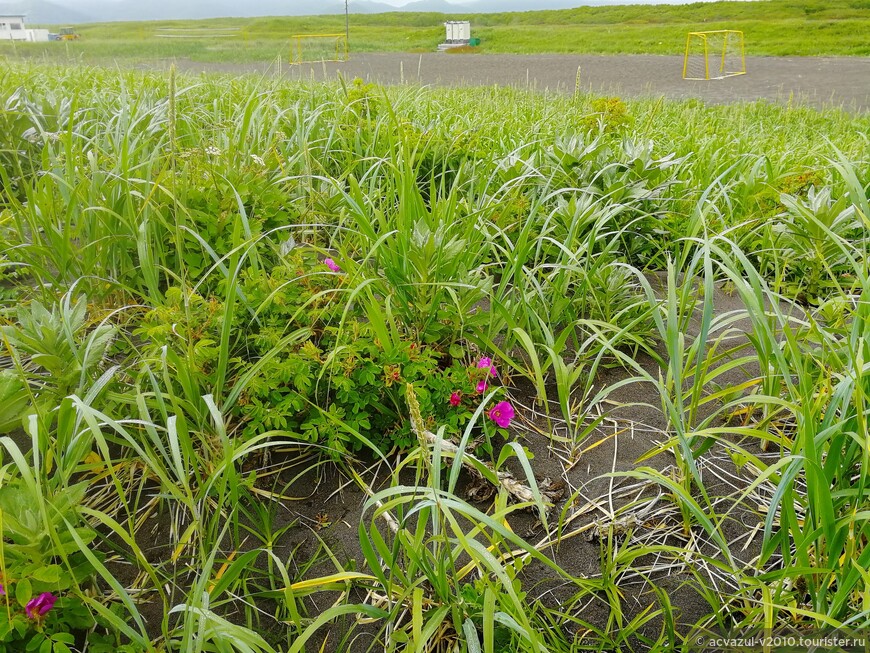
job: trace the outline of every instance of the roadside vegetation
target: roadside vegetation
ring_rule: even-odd
[[[479,53],[682,54],[688,31],[724,29],[744,30],[748,55],[793,56],[870,56],[870,45],[864,35],[870,31],[870,2],[866,0],[763,0],[750,2],[695,3],[690,5],[583,7],[569,10],[470,15],[452,15],[448,18],[472,20],[474,36],[483,39]],[[289,57],[289,37],[296,34],[345,32],[344,16],[296,17],[139,22],[84,25],[77,28],[83,39],[77,42],[33,44],[0,43],[0,55],[98,63],[118,61],[151,61],[170,58],[187,58],[195,61],[244,63],[267,62]],[[432,52],[444,37],[444,13],[395,13],[351,16],[351,50],[355,52]],[[241,28],[234,38],[157,38],[158,29]]]
[[[16,64],[0,77],[0,431],[0,650],[67,651],[485,651],[676,650],[712,634],[802,633],[867,627],[870,622],[868,437],[870,116],[760,103],[709,107],[700,102],[636,101],[494,89],[381,88],[357,82],[321,84]]]

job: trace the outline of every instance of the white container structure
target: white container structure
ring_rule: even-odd
[[[28,33],[28,41],[33,42],[46,42],[50,40],[50,35],[48,29],[35,29],[28,29],[24,30]]]
[[[15,15],[0,15],[0,41],[44,42],[49,40],[49,31],[46,29],[27,29],[25,26],[25,16],[20,14]]]
[[[0,40],[9,40],[24,41],[28,39],[24,28],[25,15],[0,15]]]
[[[439,46],[439,50],[442,50],[469,45],[471,38],[471,25],[469,21],[449,21],[444,23],[446,30],[446,37],[445,42]]]

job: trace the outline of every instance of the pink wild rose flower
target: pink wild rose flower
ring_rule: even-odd
[[[510,424],[515,412],[511,404],[505,400],[492,407],[488,413],[488,417],[496,423],[501,428],[507,428]]]
[[[34,619],[42,617],[52,609],[58,598],[49,592],[45,592],[33,598],[25,605],[25,612],[29,618]]]
[[[340,272],[341,270],[340,266],[331,258],[326,258],[323,263],[333,272]]]
[[[461,394],[458,392],[453,392],[450,397],[449,402],[453,407],[458,407],[461,403]]]
[[[489,369],[492,376],[497,376],[496,370],[492,360],[490,357],[484,357],[479,360],[477,367],[480,369]]]
[[[486,381],[481,381],[477,384],[476,389],[477,394],[482,394],[486,391],[487,387],[487,385]]]

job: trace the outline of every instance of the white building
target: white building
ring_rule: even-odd
[[[468,44],[471,38],[471,26],[469,21],[449,21],[444,24],[446,29],[446,43],[451,44]]]
[[[471,25],[469,21],[449,21],[444,24],[446,31],[446,41],[439,46],[439,50],[445,50],[460,47],[479,44],[479,39],[475,44],[471,36]]]
[[[0,41],[6,40],[30,42],[49,41],[49,31],[46,29],[30,29],[25,27],[25,15],[4,15],[0,14]]]

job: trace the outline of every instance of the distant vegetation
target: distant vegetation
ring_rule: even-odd
[[[870,0],[766,0],[754,2],[696,3],[692,5],[584,7],[569,10],[450,16],[472,20],[474,35],[483,39],[482,53],[632,53],[673,54],[681,52],[687,30],[736,28],[745,31],[748,55],[802,56],[833,55],[870,56],[870,42],[863,35],[870,33]],[[178,57],[207,62],[241,62],[268,61],[285,54],[291,34],[344,31],[344,16],[322,16],[94,24],[81,26],[82,42],[63,46],[55,43],[14,46],[16,55],[56,58],[80,58],[88,61],[125,60],[149,60]],[[395,51],[432,51],[443,38],[444,13],[397,13],[351,16],[351,49],[358,52]],[[161,27],[225,27],[229,25],[242,27],[239,38],[221,39],[156,39],[155,30]],[[12,55],[13,45],[1,44],[0,53]]]

